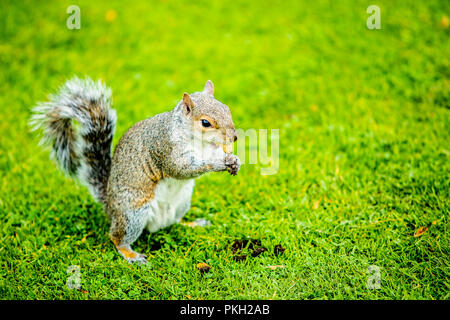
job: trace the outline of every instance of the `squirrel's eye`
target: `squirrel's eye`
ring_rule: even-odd
[[[205,119],[200,120],[202,121],[202,126],[205,127],[211,127],[211,123],[207,120]]]

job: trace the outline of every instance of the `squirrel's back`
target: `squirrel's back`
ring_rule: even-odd
[[[119,202],[123,202],[123,197],[126,197],[131,190],[133,193],[128,202],[133,202],[136,208],[150,199],[153,195],[153,188],[156,187],[157,182],[165,177],[163,166],[161,162],[170,151],[171,145],[171,140],[170,136],[173,132],[171,129],[171,122],[173,118],[170,111],[164,112],[138,122],[126,131],[118,142],[114,152],[108,184],[108,203],[111,205],[119,205]],[[137,197],[135,192],[142,193]]]

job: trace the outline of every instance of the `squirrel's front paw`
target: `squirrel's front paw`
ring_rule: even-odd
[[[240,160],[236,155],[232,154],[228,154],[225,158],[225,166],[227,167],[227,171],[232,175],[236,175],[240,168]]]

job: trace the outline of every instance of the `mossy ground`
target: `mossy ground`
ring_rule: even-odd
[[[49,1],[41,2],[5,0],[0,7],[0,299],[449,299],[449,254],[449,91],[450,61],[448,17],[450,13],[449,1],[376,1],[381,9],[381,30],[366,29],[367,1],[356,1],[135,1],[126,5],[121,1]],[[93,201],[87,190],[64,176],[38,145],[38,139],[27,127],[31,107],[73,75],[101,78],[113,89],[114,106],[119,116],[114,144],[133,123],[172,108],[185,92],[199,91],[208,78],[216,84],[216,97],[230,106],[236,126],[245,129],[279,129],[280,145],[278,174],[261,176],[262,164],[244,165],[236,178],[225,173],[209,174],[198,179],[187,222],[203,217],[213,223],[204,229],[175,225],[154,234],[145,233],[133,247],[149,256],[149,266],[130,265],[117,254],[108,238],[108,222],[101,206]],[[247,238],[259,239],[269,251],[237,263],[227,243]],[[67,7],[76,3],[81,9],[81,30],[66,29]],[[79,265],[82,290],[67,289],[68,266]],[[368,290],[368,266],[377,265],[381,273],[381,289]],[[212,268],[202,276],[195,266],[202,261]],[[272,249],[279,243],[287,250],[277,257]],[[429,228],[421,236],[413,237],[420,227]],[[269,265],[286,266],[271,271]]]

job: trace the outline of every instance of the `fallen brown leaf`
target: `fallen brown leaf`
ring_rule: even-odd
[[[428,229],[427,227],[421,227],[415,232],[414,237],[419,237],[423,235]]]
[[[88,294],[90,292],[81,288],[78,288],[77,290],[85,294]]]
[[[204,267],[208,267],[209,265],[205,263],[201,262],[202,263],[199,263],[195,266],[199,269]]]
[[[209,271],[211,268],[212,267],[207,264],[202,262],[203,263],[198,263],[196,267],[200,272],[202,276],[205,273],[209,272]]]

